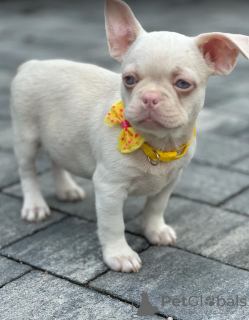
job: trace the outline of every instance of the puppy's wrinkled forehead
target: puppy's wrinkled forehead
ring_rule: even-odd
[[[148,76],[157,78],[161,76],[166,76],[175,72],[187,70],[200,73],[201,71],[205,72],[206,70],[205,66],[203,63],[203,58],[195,44],[192,38],[173,32],[153,32],[141,34],[137,39],[128,51],[125,57],[123,65],[123,71],[130,71],[137,72],[142,76]]]

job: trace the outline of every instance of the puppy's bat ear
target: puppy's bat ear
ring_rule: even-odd
[[[128,5],[122,1],[116,0],[106,0],[105,9],[105,21],[107,37],[109,46],[110,54],[113,58],[121,62],[123,61],[123,58],[129,48],[140,34],[143,32],[145,32],[135,17]]]
[[[226,75],[230,73],[236,65],[236,61],[240,52],[246,59],[249,59],[249,37],[244,35],[223,33],[208,33],[199,35],[195,40],[198,47],[200,49],[209,68],[213,70],[213,75]]]

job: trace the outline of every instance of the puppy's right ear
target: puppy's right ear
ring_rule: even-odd
[[[132,44],[141,33],[145,32],[135,17],[128,5],[122,1],[116,0],[106,0],[105,11],[105,21],[107,37],[109,46],[110,54],[113,58],[121,62],[127,51]]]

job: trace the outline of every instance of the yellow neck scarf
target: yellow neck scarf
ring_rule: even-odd
[[[194,140],[196,135],[196,127],[191,141],[186,144],[175,150],[171,152],[164,152],[160,150],[154,150],[146,143],[144,138],[140,135],[132,128],[130,124],[124,117],[123,112],[124,108],[122,99],[114,104],[109,112],[106,116],[104,120],[104,124],[111,127],[116,126],[121,126],[122,128],[121,132],[118,138],[118,143],[117,148],[123,153],[131,153],[135,151],[140,148],[144,151],[148,158],[151,163],[157,165],[160,161],[167,162],[171,161],[176,160],[184,156],[188,148]],[[151,162],[155,160],[155,163]]]

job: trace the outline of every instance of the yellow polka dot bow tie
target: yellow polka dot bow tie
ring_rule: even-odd
[[[122,152],[120,153],[131,153],[135,151],[141,147],[144,144],[145,140],[141,135],[137,134],[135,130],[131,127],[130,123],[124,118],[123,113],[124,107],[122,101],[122,100],[113,105],[110,111],[107,115],[104,121],[104,124],[111,127],[116,126],[121,126],[122,128],[121,132],[118,138],[118,144],[117,148]]]
[[[114,104],[109,112],[106,116],[104,120],[104,124],[111,127],[117,126],[121,126],[122,128],[121,132],[118,139],[117,149],[121,151],[122,154],[131,153],[141,148],[147,156],[151,164],[158,165],[160,161],[167,162],[178,159],[184,156],[187,150],[190,145],[194,140],[196,135],[196,127],[191,141],[186,144],[182,146],[176,150],[171,152],[164,152],[160,150],[154,150],[146,143],[144,138],[135,131],[130,124],[125,118],[123,114],[124,107],[122,99]]]

